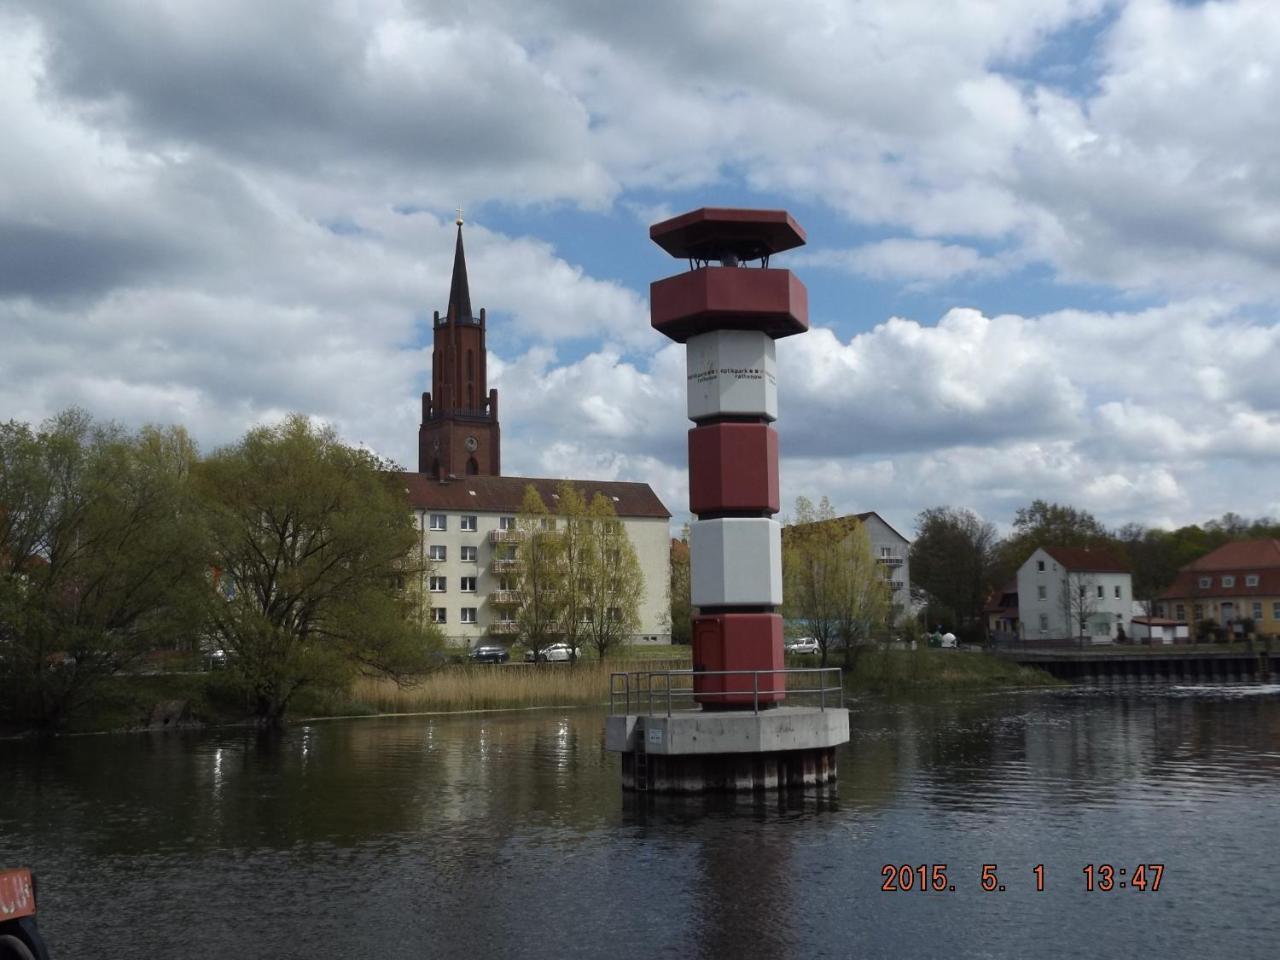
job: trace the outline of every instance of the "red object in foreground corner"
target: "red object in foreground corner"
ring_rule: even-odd
[[[783,648],[783,625],[781,616],[773,613],[728,613],[694,617],[692,624],[692,650],[694,669],[694,689],[702,703],[716,706],[729,705],[745,707],[785,700],[785,675],[778,673],[753,674],[753,671],[778,671],[784,667]],[[717,671],[744,671],[740,673],[713,675]],[[713,672],[712,676],[698,675],[708,671]]]
[[[0,871],[0,923],[34,915],[36,911],[36,905],[34,887],[30,871],[24,868],[4,871]]]

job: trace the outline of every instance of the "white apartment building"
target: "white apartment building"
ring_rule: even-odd
[[[532,484],[553,515],[556,511],[558,480],[499,476],[468,476],[440,481],[424,473],[402,473],[414,513],[424,559],[432,561],[427,587],[431,616],[451,645],[470,649],[482,641],[498,641],[507,646],[518,638],[513,575],[517,562],[509,557],[519,538],[515,525],[526,487]],[[640,630],[628,640],[634,643],[669,643],[670,513],[647,484],[626,481],[571,481],[589,502],[599,492],[612,501],[635,550],[646,586],[640,608]]]
[[[1021,635],[1024,640],[1084,639],[1094,643],[1114,642],[1121,627],[1127,636],[1132,636],[1132,578],[1127,564],[1107,551],[1083,548],[1038,547],[1017,571],[1018,609]]]

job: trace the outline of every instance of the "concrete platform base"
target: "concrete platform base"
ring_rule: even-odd
[[[668,716],[630,715],[609,716],[606,727],[606,749],[622,754],[622,784],[625,789],[669,793],[698,793],[716,791],[746,792],[777,788],[811,786],[835,781],[837,773],[835,748],[849,739],[848,711],[842,708],[781,707],[756,713],[750,711],[682,712]]]

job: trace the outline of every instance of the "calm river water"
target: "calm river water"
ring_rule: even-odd
[[[41,878],[41,922],[55,958],[335,958],[678,957],[698,958],[933,957],[1275,957],[1280,951],[1280,687],[1240,687],[1115,692],[1078,690],[957,697],[924,704],[853,703],[853,740],[840,757],[840,783],[831,790],[747,800],[626,797],[618,787],[618,758],[604,753],[601,712],[533,712],[312,723],[271,741],[238,732],[72,738],[50,743],[0,742],[0,865],[31,864]],[[883,865],[945,864],[952,892],[882,892]],[[1160,890],[1134,890],[1130,881],[1137,864],[1164,864]],[[1086,892],[1085,866],[1113,864],[1115,889]],[[993,863],[1003,892],[981,890],[982,865]],[[1045,891],[1035,891],[1035,865],[1044,864]]]

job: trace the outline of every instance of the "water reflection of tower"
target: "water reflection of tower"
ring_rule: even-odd
[[[788,836],[779,832],[779,823],[766,821],[745,825],[740,817],[716,821],[713,835],[703,842],[700,856],[701,876],[691,914],[697,919],[697,956],[704,958],[727,958],[748,957],[758,960],[795,957],[799,937],[792,925],[802,916],[793,908],[800,899],[800,891],[792,889],[791,843]],[[703,821],[704,828],[712,821]]]

